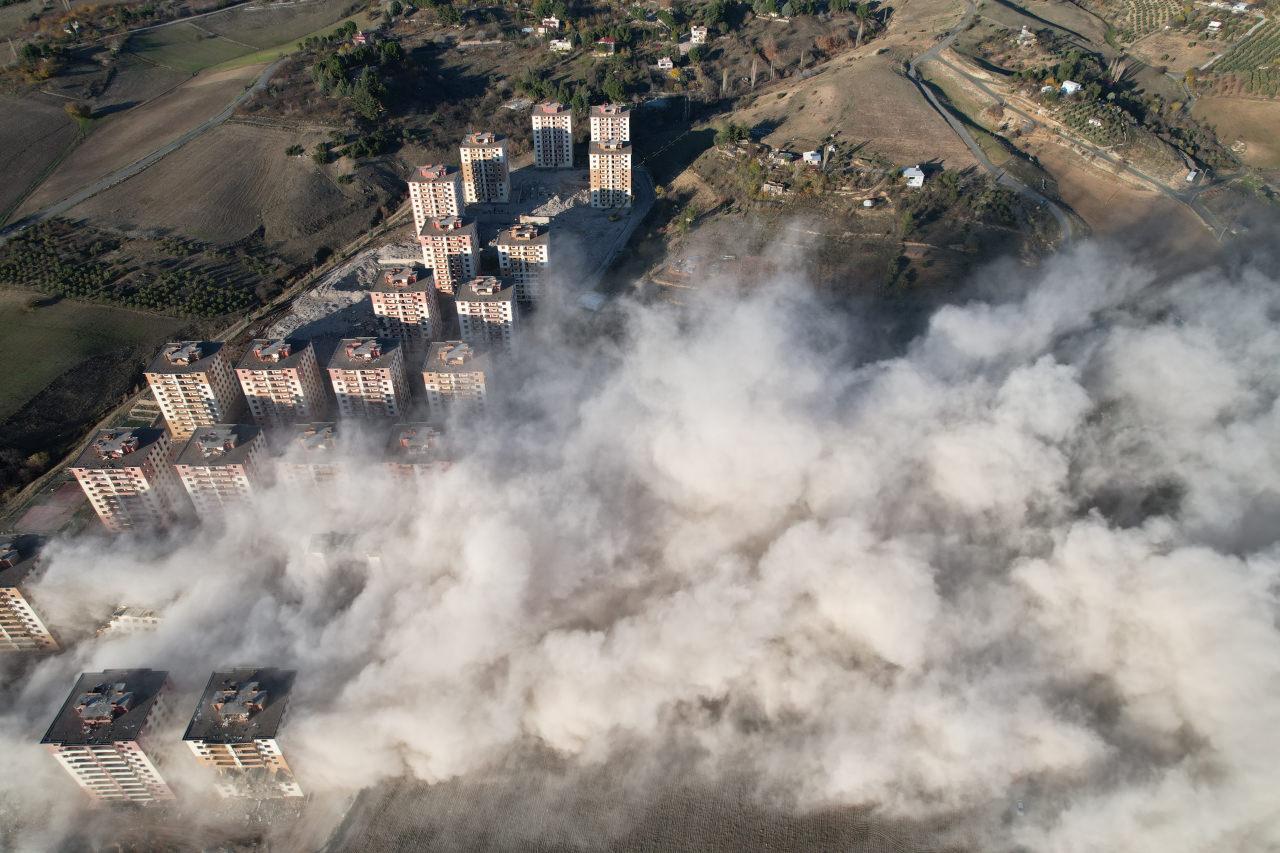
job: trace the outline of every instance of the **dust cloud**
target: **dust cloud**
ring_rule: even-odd
[[[411,490],[391,483],[357,446],[350,477],[308,494],[273,488],[225,524],[159,540],[88,538],[52,543],[37,594],[56,626],[88,625],[122,601],[164,612],[158,631],[85,641],[11,677],[0,716],[2,810],[13,849],[47,849],[79,821],[78,795],[37,741],[80,670],[142,666],[169,669],[186,706],[213,668],[251,663],[299,669],[283,742],[305,790],[351,792],[404,777],[443,788],[496,773],[515,754],[534,751],[556,772],[524,781],[541,792],[561,784],[568,767],[590,786],[623,786],[637,809],[665,784],[727,785],[792,816],[854,808],[866,817],[938,827],[927,846],[991,850],[1262,851],[1280,848],[1280,635],[1277,628],[1280,521],[1280,291],[1273,276],[1247,264],[1177,277],[1157,276],[1118,249],[1086,244],[1033,269],[1005,264],[986,271],[1010,297],[940,308],[917,338],[892,356],[865,358],[860,348],[869,320],[839,310],[803,282],[779,279],[751,289],[713,281],[679,307],[626,304],[620,336],[575,343],[544,315],[501,381],[505,390],[489,418],[453,425],[454,465]],[[523,823],[524,842],[607,847],[633,830],[624,809],[589,825],[570,812]]]

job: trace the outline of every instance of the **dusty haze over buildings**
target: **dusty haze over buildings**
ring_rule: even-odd
[[[75,622],[124,602],[165,612],[154,632],[98,639],[34,667],[1,705],[0,845],[41,850],[62,832],[78,801],[37,740],[80,670],[144,666],[168,670],[177,690],[194,696],[211,670],[246,661],[298,670],[290,703],[290,761],[304,790],[355,789],[407,774],[429,782],[487,774],[515,749],[534,745],[641,795],[651,785],[747,777],[752,796],[796,813],[865,805],[877,820],[936,820],[931,845],[987,850],[1264,851],[1280,846],[1275,755],[1280,751],[1280,652],[1276,591],[1280,576],[1280,296],[1275,279],[1251,268],[1158,280],[1123,252],[1086,245],[1032,270],[1010,262],[984,272],[1011,300],[943,308],[899,357],[864,360],[860,319],[831,309],[801,283],[782,280],[748,293],[716,285],[691,294],[684,309],[630,307],[625,341],[573,348],[550,322],[532,323],[502,403],[468,428],[450,468],[419,481],[416,495],[368,464],[314,492],[271,490],[217,530],[105,549],[97,537],[51,544],[38,591],[52,622]],[[571,810],[505,832],[607,844],[626,817],[584,830]],[[348,534],[351,559],[307,560],[308,541],[324,533]],[[678,754],[678,773],[658,757]]]

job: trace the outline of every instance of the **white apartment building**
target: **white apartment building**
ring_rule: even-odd
[[[146,379],[174,438],[186,438],[198,427],[235,420],[239,406],[239,388],[221,342],[186,341],[167,343],[145,373]]]
[[[276,426],[292,423],[313,421],[324,416],[327,406],[320,370],[313,346],[309,341],[282,339],[254,339],[236,368],[236,375],[254,421],[263,425]]]
[[[147,803],[174,800],[174,795],[163,779],[156,764],[156,733],[162,734],[174,717],[164,694],[170,689],[166,672],[146,669],[110,670],[82,674],[41,742],[84,790],[95,800]]]
[[[445,470],[450,466],[444,451],[441,433],[427,423],[402,423],[395,426],[392,431],[384,464],[394,479],[411,480]]]
[[[276,460],[276,475],[280,482],[293,486],[310,487],[331,482],[341,473],[342,463],[337,426],[333,421],[295,425],[283,443],[281,456]]]
[[[303,793],[283,754],[278,738],[296,672],[271,668],[240,668],[211,674],[183,737],[198,763],[216,773],[216,788],[223,797],[248,797],[259,798],[302,797]]]
[[[535,167],[542,168],[564,169],[573,167],[573,142],[572,109],[558,102],[546,102],[535,105],[532,112],[532,124]]]
[[[148,428],[113,428],[101,431],[68,469],[76,478],[105,527],[114,532],[166,525],[181,509],[181,486],[169,465],[170,440],[163,430]]]
[[[602,142],[610,140],[625,142],[630,142],[630,110],[619,104],[606,104],[589,107],[589,120],[590,142]]]
[[[378,319],[380,336],[402,340],[409,348],[420,351],[431,341],[439,336],[441,321],[436,289],[431,272],[417,267],[398,267],[383,270],[371,285],[369,293],[373,312]]]
[[[478,352],[471,344],[459,340],[434,343],[430,347],[423,365],[423,380],[429,409],[434,416],[447,414],[454,407],[482,407],[486,397],[490,359],[487,354]]]
[[[500,271],[500,275],[515,284],[516,299],[522,303],[534,303],[542,299],[550,257],[550,232],[547,226],[523,222],[500,232],[496,242]]]
[[[464,202],[461,171],[454,167],[440,164],[421,166],[408,182],[409,192],[416,232],[420,232],[427,220],[461,215],[464,211]]]
[[[632,202],[632,149],[629,143],[613,139],[600,142],[591,142],[589,146],[589,173],[591,206],[598,208],[629,208]]]
[[[456,301],[461,338],[467,343],[476,346],[493,346],[508,350],[512,349],[518,313],[516,305],[514,285],[492,276],[484,276],[472,280],[461,286],[456,295]]]
[[[175,460],[174,468],[191,499],[199,518],[220,517],[227,509],[245,503],[261,483],[267,450],[265,436],[257,426],[245,424],[202,427],[188,441]]]
[[[366,338],[342,339],[329,364],[328,371],[336,399],[339,414],[343,417],[355,417],[398,418],[407,407],[409,400],[403,346],[394,339]]]
[[[436,288],[441,293],[453,296],[456,286],[477,276],[480,249],[476,222],[467,223],[461,218],[455,216],[429,220],[419,231],[418,241],[422,247],[424,266],[432,271]]]
[[[506,203],[510,197],[510,184],[507,138],[488,132],[468,133],[460,146],[460,156],[464,199],[465,203]]]
[[[32,535],[0,534],[0,652],[13,651],[57,651],[59,646],[23,590],[24,584],[34,579],[39,567],[38,550],[41,544],[39,537]]]

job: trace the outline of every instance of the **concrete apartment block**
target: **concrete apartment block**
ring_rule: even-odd
[[[320,370],[314,348],[310,341],[286,339],[254,339],[235,369],[252,418],[259,424],[271,426],[313,421],[326,415],[327,405]]]
[[[57,651],[59,646],[24,590],[25,585],[36,578],[39,570],[38,552],[42,542],[39,536],[27,534],[2,534],[0,538],[0,652],[13,651]]]
[[[259,427],[247,423],[200,428],[188,441],[175,460],[174,469],[191,499],[199,518],[220,517],[230,508],[245,503],[262,482],[267,451],[265,436]]]
[[[339,415],[345,417],[398,418],[407,409],[409,398],[403,347],[398,340],[366,337],[345,339],[340,342],[327,368],[336,399]]]
[[[411,349],[422,351],[430,341],[439,337],[441,321],[436,289],[431,271],[415,266],[383,269],[368,290],[373,312],[378,319],[380,336],[401,340]]]
[[[485,401],[487,392],[487,377],[490,370],[490,358],[463,340],[434,343],[429,349],[422,370],[427,403],[433,415],[446,414],[450,409],[458,407],[482,407]]]
[[[532,125],[534,156],[534,166],[540,168],[565,169],[573,168],[573,141],[572,110],[559,102],[545,102],[536,105],[532,112]]]
[[[441,293],[453,296],[456,286],[477,276],[480,249],[476,224],[455,216],[429,220],[419,231],[418,239],[422,249],[424,266],[432,271],[436,288]]]
[[[114,532],[163,526],[172,521],[182,508],[181,485],[169,465],[170,441],[164,430],[149,428],[113,428],[101,431],[68,469],[76,478],[105,527]]]
[[[169,342],[144,373],[174,439],[187,437],[199,427],[234,421],[239,412],[240,390],[221,342],[197,341]]]
[[[632,202],[632,149],[629,143],[616,140],[607,140],[602,142],[592,142],[589,146],[589,171],[591,206],[598,208],[629,208]]]
[[[465,203],[506,203],[510,197],[510,185],[508,151],[508,143],[505,137],[487,132],[466,134],[460,146],[460,157],[464,199]]]
[[[416,232],[420,232],[427,220],[462,215],[464,211],[464,199],[461,171],[455,167],[444,165],[428,165],[420,167],[408,181],[409,192]]]
[[[493,347],[511,350],[514,340],[514,331],[518,316],[514,285],[491,275],[474,279],[461,286],[456,295],[456,301],[461,337],[465,342],[474,346]]]
[[[515,285],[516,299],[523,303],[534,303],[542,299],[550,257],[550,231],[547,226],[529,223],[521,223],[500,232],[496,242],[501,276],[511,281]]]
[[[614,140],[624,142],[630,142],[630,110],[623,106],[618,104],[606,104],[591,107],[589,111],[590,142],[602,142],[608,140]]]
[[[449,464],[443,445],[441,433],[427,423],[401,423],[393,427],[387,446],[384,464],[392,477],[403,481],[428,476],[448,468]]]
[[[281,455],[276,461],[276,475],[279,481],[291,486],[310,487],[331,482],[341,473],[343,461],[340,455],[338,425],[332,421],[293,425],[281,446]]]

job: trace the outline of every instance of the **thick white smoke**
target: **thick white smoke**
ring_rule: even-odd
[[[36,743],[79,670],[108,667],[165,667],[190,699],[214,667],[254,663],[300,670],[284,738],[305,789],[354,790],[408,773],[429,782],[481,775],[515,751],[540,748],[581,769],[626,766],[640,788],[669,773],[705,781],[750,778],[756,795],[795,812],[857,806],[887,820],[947,821],[937,841],[993,850],[1260,851],[1280,847],[1280,634],[1277,630],[1280,521],[1280,289],[1262,273],[1213,273],[1162,281],[1116,252],[1085,246],[1030,273],[1015,299],[944,308],[900,356],[859,362],[860,325],[793,280],[746,291],[713,282],[682,308],[632,307],[622,341],[568,346],[548,323],[509,367],[506,401],[491,418],[453,431],[457,463],[413,493],[390,483],[370,464],[334,488],[309,495],[275,489],[225,527],[151,545],[94,539],[54,543],[38,595],[61,625],[81,623],[123,601],[164,611],[158,632],[87,642],[40,665],[9,688],[0,719],[6,765],[0,792],[15,819],[11,846],[41,848],[59,835],[78,795]],[[333,532],[355,535],[322,560],[309,555],[313,536]],[[575,833],[553,820],[529,833]]]

